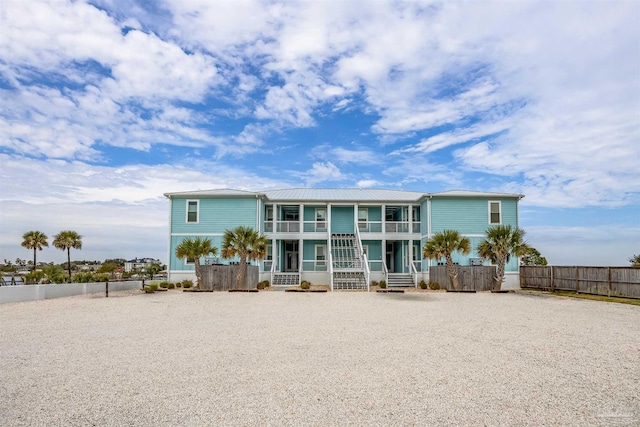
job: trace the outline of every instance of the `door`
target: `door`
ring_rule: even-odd
[[[286,241],[285,244],[285,261],[284,272],[298,272],[298,258],[299,254],[298,249],[298,241]]]

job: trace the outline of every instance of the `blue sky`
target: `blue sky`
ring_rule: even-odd
[[[83,234],[84,248],[72,256],[79,259],[152,256],[166,261],[168,204],[162,193],[226,187],[253,190],[306,186],[391,188],[430,192],[458,189],[523,193],[520,224],[530,241],[554,264],[623,265],[640,249],[640,3],[636,1],[481,2],[313,1],[285,2],[184,0],[106,0],[88,1],[4,0],[0,6],[0,259],[31,258],[31,253],[20,246],[22,233],[36,229],[52,235],[69,228]],[[39,260],[61,262],[65,253],[50,247],[39,254]]]

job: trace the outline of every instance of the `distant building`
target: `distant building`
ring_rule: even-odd
[[[125,261],[124,271],[128,273],[134,270],[139,270],[137,271],[143,270],[149,267],[153,264],[157,264],[162,265],[160,259],[146,258],[134,258],[136,259]]]

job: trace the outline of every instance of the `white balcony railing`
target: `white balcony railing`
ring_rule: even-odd
[[[327,222],[325,221],[305,221],[303,225],[304,228],[304,232],[327,232]]]
[[[385,232],[390,233],[408,233],[409,227],[409,222],[405,221],[389,221],[385,223]]]
[[[303,271],[319,271],[324,272],[328,271],[328,261],[324,260],[303,260]]]
[[[380,221],[360,221],[362,222],[358,222],[358,230],[362,233],[377,233],[382,232],[382,222]]]
[[[300,232],[300,222],[298,221],[277,221],[276,224],[276,231],[286,233],[290,232],[292,233],[296,233]]]

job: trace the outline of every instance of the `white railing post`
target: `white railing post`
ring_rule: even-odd
[[[386,261],[383,259],[381,260],[384,274],[384,279],[387,284],[388,284],[388,269],[386,265]]]

